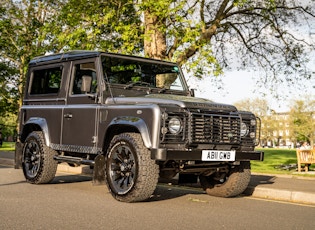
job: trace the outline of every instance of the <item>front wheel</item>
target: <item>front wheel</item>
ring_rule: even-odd
[[[106,159],[106,181],[109,189],[115,199],[125,202],[134,202],[146,200],[151,196],[155,189],[158,181],[158,172],[159,174],[158,166],[150,156],[150,152],[144,145],[140,134],[136,133],[124,133],[114,136],[110,144],[108,153]]]
[[[251,174],[250,167],[250,161],[239,162],[241,164],[230,169],[229,173],[225,174],[225,173],[219,174],[221,173],[216,173],[212,175],[208,176],[199,176],[200,183],[203,188],[209,195],[221,197],[233,197],[238,195],[245,191],[250,181]]]
[[[56,153],[53,149],[49,148],[44,142],[43,133],[39,131],[35,131],[30,133],[26,139],[23,150],[23,161],[22,166],[24,175],[27,181],[34,184],[39,184],[48,183],[54,179],[57,169],[58,163],[53,158]]]

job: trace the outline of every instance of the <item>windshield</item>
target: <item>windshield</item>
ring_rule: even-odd
[[[170,90],[183,91],[187,90],[182,78],[181,77],[181,73],[177,65],[172,63],[162,62],[152,60],[138,59],[133,59],[123,56],[119,57],[107,56],[102,56],[102,65],[105,77],[105,81],[113,85],[119,85],[123,84],[125,89],[131,89],[138,86],[145,87],[149,87],[152,89],[157,89],[161,93]]]

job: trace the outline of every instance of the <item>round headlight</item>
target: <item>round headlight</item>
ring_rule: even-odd
[[[178,134],[182,129],[182,123],[180,119],[176,117],[174,117],[170,119],[168,125],[168,126],[170,133],[174,134]]]
[[[240,133],[241,137],[243,137],[247,135],[249,131],[248,127],[247,126],[243,121],[241,124],[241,128]]]
[[[250,120],[250,124],[251,126],[255,126],[256,125],[256,121],[257,120],[254,119]]]

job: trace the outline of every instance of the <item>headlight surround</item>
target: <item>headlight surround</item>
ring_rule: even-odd
[[[168,125],[169,132],[173,134],[177,134],[181,132],[182,130],[182,123],[181,119],[177,117],[174,117],[170,119]]]
[[[242,122],[241,123],[240,133],[241,137],[244,137],[248,134],[249,130],[248,125],[247,127],[246,123]]]

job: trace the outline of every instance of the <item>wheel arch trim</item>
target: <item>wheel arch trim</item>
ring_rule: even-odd
[[[48,146],[50,146],[50,139],[48,126],[47,122],[45,118],[37,117],[32,117],[24,124],[23,129],[21,139],[23,142],[25,141],[29,133],[33,131],[42,131],[44,136],[45,144]],[[39,128],[41,130],[37,130],[34,126]]]
[[[128,127],[132,127],[138,130],[141,136],[145,146],[148,148],[151,148],[152,146],[152,142],[150,138],[151,136],[147,126],[144,120],[138,117],[128,116],[120,116],[122,117],[117,117],[112,120],[109,125],[107,131],[107,136],[110,130],[115,127],[122,126]]]

